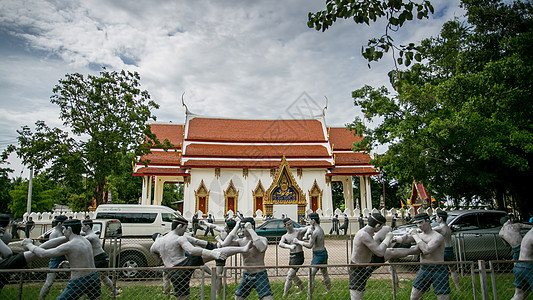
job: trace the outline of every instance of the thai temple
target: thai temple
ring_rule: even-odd
[[[143,177],[141,204],[161,204],[164,184],[183,184],[184,201],[178,204],[178,209],[186,219],[199,212],[205,216],[211,214],[219,219],[239,211],[245,216],[260,216],[271,215],[278,218],[284,215],[299,220],[312,211],[323,215],[333,210],[331,182],[342,182],[346,211],[353,211],[355,198],[360,210],[372,209],[369,176],[379,174],[370,163],[370,155],[352,151],[352,144],[360,139],[344,127],[327,127],[324,114],[303,119],[275,119],[271,120],[210,117],[193,114],[187,110],[184,124],[154,122],[150,123],[152,131],[160,141],[168,140],[175,146],[167,150],[152,147],[151,153],[141,157],[134,167],[133,175]],[[352,176],[359,176],[360,195],[353,196]]]

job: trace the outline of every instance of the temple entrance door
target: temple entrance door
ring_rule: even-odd
[[[234,185],[232,180],[231,179],[228,188],[224,191],[225,205],[225,213],[226,213],[230,210],[235,213],[238,210],[237,203],[239,192],[235,186]]]
[[[318,197],[316,196],[312,196],[311,199],[311,208],[313,212],[317,212],[315,211],[319,209]]]
[[[226,212],[230,210],[234,212],[235,212],[235,198],[233,197],[228,197],[227,200],[227,210]]]
[[[177,211],[179,211],[182,215],[183,213],[183,201],[182,201],[178,203],[177,204]]]
[[[199,197],[198,200],[198,210],[202,211],[204,215],[205,214],[207,213],[206,208],[206,197]]]
[[[255,206],[256,210],[260,209],[263,213],[264,215],[263,201],[263,197],[255,197]],[[254,213],[255,215],[255,212]]]

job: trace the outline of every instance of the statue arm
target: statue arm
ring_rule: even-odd
[[[43,249],[47,249],[54,248],[64,243],[68,242],[68,239],[64,236],[60,236],[62,237],[58,237],[51,239],[44,243],[39,246],[39,247]]]
[[[282,248],[289,249],[293,249],[294,247],[294,245],[291,245],[289,241],[287,240],[285,234],[283,237],[282,235],[281,241],[280,239],[279,246]]]
[[[238,232],[240,226],[240,222],[239,222],[226,237],[222,243],[221,242],[221,247],[225,247],[230,246],[234,244],[234,241],[237,236],[237,232]]]
[[[533,225],[531,224],[525,224],[521,223],[519,225],[521,230],[522,229],[529,229],[533,228]]]
[[[314,232],[313,232],[308,242],[300,241],[297,242],[299,244],[304,247],[309,248],[307,249],[312,249],[315,243],[315,241],[316,237]],[[297,241],[293,241],[295,242]]]
[[[440,235],[432,239],[428,242],[423,241],[418,235],[419,234],[414,234],[413,237],[420,251],[421,252],[425,255],[426,255],[430,254],[442,244],[444,240],[444,238]]]
[[[363,242],[372,252],[378,256],[383,257],[392,237],[392,233],[387,233],[384,239],[381,243],[379,243],[371,237],[369,236],[362,236]]]
[[[62,256],[67,254],[70,247],[69,243],[65,243],[53,248],[49,249],[45,249],[40,247],[38,247],[32,244],[27,245],[28,250],[35,254],[37,257],[42,258],[49,258]]]
[[[208,242],[203,240],[198,239],[190,236],[182,236],[185,238],[189,241],[189,243],[193,245],[198,246],[205,248],[207,246]]]
[[[247,230],[251,237],[253,245],[261,252],[262,252],[266,251],[268,244],[267,239],[259,236],[257,234],[250,223],[246,223],[245,226],[245,230]]]
[[[5,259],[13,254],[12,250],[6,245],[2,239],[0,239],[0,252],[1,258]]]

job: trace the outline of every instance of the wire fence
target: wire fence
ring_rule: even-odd
[[[0,299],[38,299],[47,272],[58,273],[46,299],[55,299],[65,292],[94,292],[95,287],[89,279],[97,275],[91,271],[97,271],[100,277],[109,276],[112,286],[96,285],[103,299],[114,299],[119,296],[123,299],[172,299],[176,296],[189,295],[190,299],[233,299],[235,294],[257,300],[266,295],[272,295],[274,299],[349,299],[352,292],[364,292],[364,299],[409,299],[414,286],[423,291],[427,291],[423,299],[437,299],[436,295],[449,292],[452,299],[510,299],[515,292],[513,267],[516,261],[508,261],[448,262],[437,265],[432,265],[417,263],[405,263],[320,265],[321,270],[315,266],[303,265],[294,270],[294,266],[285,265],[269,266],[256,270],[251,270],[241,266],[235,266],[240,262],[240,257],[234,257],[234,261],[229,261],[218,277],[216,266],[210,262],[204,267],[185,267],[165,268],[159,267],[90,269],[86,278],[69,283],[70,271],[75,269],[44,269],[0,270],[0,277],[4,278],[5,285],[0,293]],[[119,274],[132,269],[139,275],[134,278],[123,277]],[[458,273],[458,280],[457,284],[452,280],[450,270]],[[325,276],[323,270],[328,271]]]

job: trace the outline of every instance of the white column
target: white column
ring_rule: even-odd
[[[163,189],[165,181],[164,179],[158,176],[155,176],[154,196],[154,198],[152,204],[155,205],[161,205],[163,196]]]
[[[345,209],[347,209],[351,211],[353,211],[354,207],[353,190],[352,182],[352,178],[350,175],[349,177],[345,177],[342,182],[343,182],[343,191],[345,203]]]
[[[366,185],[365,180],[366,182],[366,177],[364,176],[359,176],[360,182],[360,205],[361,205],[360,209],[361,213],[366,208],[366,196],[367,192],[366,189]]]
[[[148,204],[148,176],[143,176],[142,187],[142,193],[141,200],[141,204],[144,205]]]
[[[366,188],[365,186],[366,194],[366,207],[370,209],[372,209],[372,198],[371,189],[370,178],[368,175],[363,177],[365,177],[365,182]]]
[[[152,192],[152,176],[148,176],[148,194],[146,200],[147,198],[146,204],[151,204]]]

